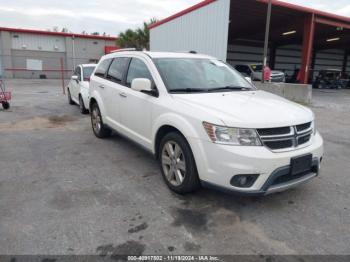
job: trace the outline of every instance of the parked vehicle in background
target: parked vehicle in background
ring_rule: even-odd
[[[313,88],[321,88],[336,89],[347,88],[349,80],[350,79],[346,79],[342,74],[342,71],[337,69],[328,69],[326,70],[321,70],[313,83]]]
[[[252,81],[261,81],[262,77],[262,73],[263,65],[261,64],[238,64],[234,66],[235,69],[245,76],[251,77]],[[272,70],[271,73],[271,77],[270,81],[273,82],[285,82],[285,75],[284,73],[280,71]]]
[[[310,109],[270,93],[258,90],[229,65],[212,57],[198,54],[126,51],[120,51],[102,57],[91,79],[90,86],[90,106],[92,130],[98,138],[108,137],[114,130],[136,142],[154,154],[159,161],[162,174],[165,182],[171,190],[182,194],[194,191],[202,185],[250,195],[260,195],[282,191],[307,181],[317,176],[323,156],[323,141],[315,126],[313,113]]]
[[[68,100],[69,104],[73,105],[74,104],[78,104],[80,109],[80,113],[84,114],[88,113],[89,103],[89,84],[91,75],[95,68],[97,64],[82,64],[77,66],[75,70],[67,87],[67,92]]]

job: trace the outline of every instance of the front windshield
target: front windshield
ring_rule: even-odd
[[[179,91],[184,92],[210,92],[221,91],[244,90],[251,90],[255,88],[235,70],[230,66],[218,60],[193,58],[156,58],[154,61],[169,92],[175,92]]]
[[[95,66],[90,66],[88,67],[83,67],[83,77],[84,81],[90,80],[89,79],[90,77],[95,68]]]
[[[258,64],[259,65],[254,64],[252,65],[251,66],[252,70],[258,72],[262,72],[262,70],[263,66]]]

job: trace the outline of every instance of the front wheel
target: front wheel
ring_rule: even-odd
[[[173,191],[180,194],[184,194],[196,191],[200,187],[200,183],[197,170],[195,161],[190,147],[188,143],[184,137],[180,134],[176,132],[173,132],[166,135],[161,141],[159,149],[159,160],[162,173],[164,179],[169,188]]]
[[[93,131],[96,137],[101,138],[105,138],[111,135],[111,131],[103,122],[100,110],[97,104],[98,103],[94,103],[91,108],[91,122]]]

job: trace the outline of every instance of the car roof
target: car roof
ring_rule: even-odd
[[[121,51],[119,52],[114,52],[105,56],[107,58],[111,58],[121,56],[126,56],[138,54],[142,56],[142,55],[146,55],[152,58],[187,58],[208,59],[216,59],[214,57],[202,54],[199,54],[187,52],[169,52],[139,51]]]
[[[96,64],[80,64],[80,66],[85,67],[95,67],[98,65]]]

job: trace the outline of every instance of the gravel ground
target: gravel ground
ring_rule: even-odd
[[[308,183],[290,191],[258,198],[240,197],[204,189],[195,194],[184,196],[179,196],[169,191],[163,182],[157,163],[151,155],[131,142],[116,135],[106,140],[96,139],[91,130],[89,116],[81,116],[77,106],[69,106],[58,81],[42,80],[11,80],[6,83],[14,93],[10,111],[0,111],[0,254],[118,254],[126,251],[135,254],[350,254],[350,142],[350,90],[315,90],[312,108],[316,114],[317,125],[325,140],[325,156],[320,176]]]

